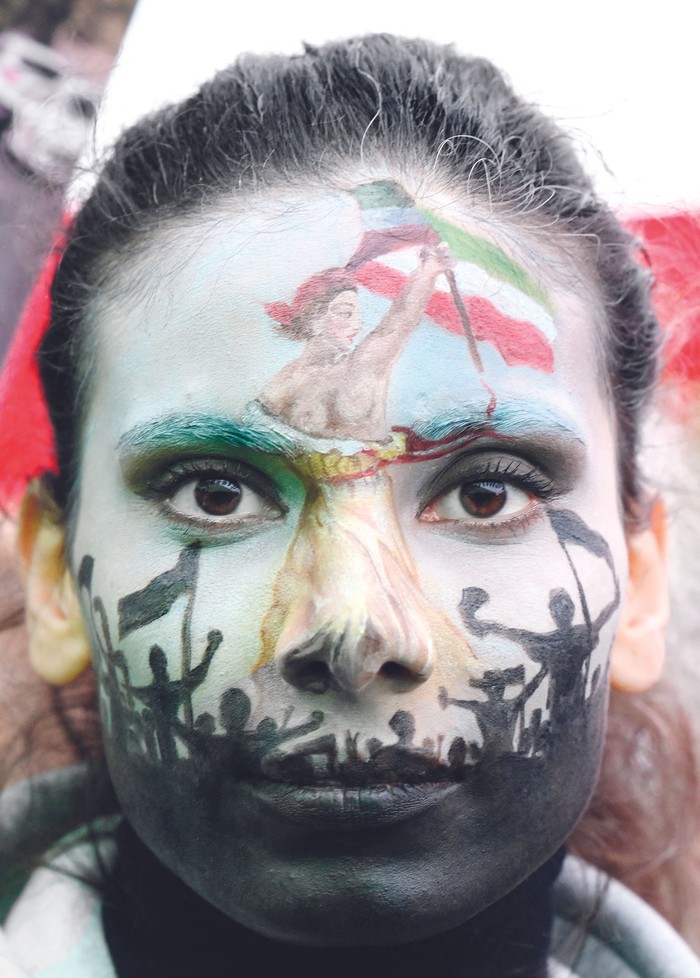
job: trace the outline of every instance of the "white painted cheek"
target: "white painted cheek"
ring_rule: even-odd
[[[126,595],[132,594],[175,566],[185,544],[152,501],[141,499],[124,486],[116,469],[113,454],[102,448],[110,442],[94,437],[88,441],[72,556],[73,569],[76,576],[82,559],[87,553],[94,558],[92,596],[101,598],[107,614],[113,648],[119,648],[125,655],[133,686],[148,686],[153,680],[148,660],[151,647],[157,643],[166,654],[170,679],[180,679],[183,668],[183,624],[188,595],[178,596],[167,614],[120,639],[118,603]],[[221,692],[252,674],[260,655],[260,625],[272,599],[272,587],[293,533],[293,526],[282,520],[250,536],[235,536],[201,548],[194,591],[189,639],[191,667],[196,667],[205,653],[210,630],[219,630],[224,637],[212,661],[205,680],[194,694],[195,715],[207,711],[216,716]],[[86,617],[90,618],[89,595],[82,591]],[[98,642],[94,653],[100,658]],[[105,670],[97,661],[98,670]]]
[[[191,623],[184,640],[189,643],[189,668],[196,668],[205,655],[209,634],[213,629],[222,633],[223,639],[214,656],[205,679],[193,694],[194,715],[208,712],[217,716],[220,697],[225,690],[249,680],[261,656],[260,631],[262,620],[272,599],[272,585],[281,562],[273,547],[273,555],[266,555],[259,539],[255,537],[237,544],[206,549],[201,553],[191,610]],[[129,634],[118,644],[127,659],[131,681],[134,686],[148,686],[153,680],[149,664],[149,651],[155,643],[166,653],[170,680],[180,680],[185,666],[183,636],[190,594],[183,594],[175,600],[167,614]],[[168,559],[159,561],[160,566],[146,576],[137,572],[138,564],[131,565],[129,574],[106,584],[105,577],[96,570],[94,594],[107,593],[105,601],[116,640],[118,599],[147,585],[153,577],[170,569],[176,563],[177,555],[168,554]]]
[[[275,534],[268,534],[267,540],[256,537],[230,547],[213,548],[202,554],[198,590],[193,617],[193,635],[198,636],[201,647],[205,647],[207,632],[214,627],[222,633],[223,641],[213,660],[206,682],[194,696],[195,713],[205,710],[215,713],[221,693],[231,687],[245,684],[258,668],[262,654],[261,631],[263,621],[273,600],[273,585],[283,563],[285,550],[268,539]]]
[[[573,626],[586,624],[586,613],[594,621],[615,595],[615,581],[607,563],[578,546],[562,547],[545,517],[540,527],[511,542],[477,544],[464,535],[450,534],[443,531],[422,533],[416,555],[424,588],[433,603],[437,604],[467,636],[477,658],[480,670],[503,669],[523,664],[526,669],[526,680],[534,676],[539,667],[527,657],[522,643],[511,636],[497,635],[478,636],[471,633],[459,609],[464,589],[476,587],[485,590],[489,599],[477,613],[480,620],[534,633],[548,633],[555,629],[550,606],[551,593],[562,588],[570,597],[574,606]],[[604,670],[619,616],[619,608],[603,628],[592,658],[591,675],[597,664]],[[619,527],[612,523],[611,544],[621,595],[624,591],[626,566]],[[466,685],[472,677],[465,669],[462,675],[455,675],[454,680]]]

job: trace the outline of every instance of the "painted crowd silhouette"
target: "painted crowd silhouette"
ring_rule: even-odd
[[[620,603],[619,585],[607,542],[570,510],[549,509],[549,519],[571,569],[583,621],[575,624],[576,602],[564,588],[554,588],[549,595],[550,630],[536,633],[487,619],[488,594],[483,588],[465,587],[458,607],[467,631],[478,640],[494,635],[515,642],[538,670],[527,681],[525,665],[487,671],[469,681],[473,697],[452,697],[446,688],[439,689],[438,702],[443,710],[463,710],[472,714],[481,739],[454,736],[447,745],[443,734],[417,741],[415,718],[409,710],[396,710],[387,723],[395,739],[387,744],[377,737],[360,740],[360,734],[347,730],[343,738],[323,730],[325,715],[320,709],[293,723],[292,707],[278,720],[266,716],[253,726],[251,699],[243,689],[231,686],[219,698],[217,718],[207,711],[193,717],[192,696],[204,681],[223,638],[221,631],[211,629],[196,665],[191,642],[191,622],[200,552],[196,544],[183,549],[175,566],[152,580],[146,587],[121,599],[118,605],[118,640],[167,614],[178,597],[186,597],[181,633],[180,676],[172,677],[165,649],[154,643],[147,654],[152,681],[143,685],[133,684],[125,655],[115,644],[102,598],[92,596],[93,558],[86,554],[80,566],[78,584],[88,594],[94,637],[100,651],[103,696],[108,710],[111,739],[119,750],[160,766],[173,766],[187,759],[204,775],[224,772],[233,775],[262,775],[292,782],[336,780],[357,784],[458,780],[477,764],[507,758],[548,759],[560,728],[587,723],[589,709],[600,680],[600,666],[591,673],[591,656],[599,643],[601,632]],[[570,550],[577,546],[608,564],[615,592],[609,603],[593,619]],[[546,705],[528,711],[528,702],[546,681]]]

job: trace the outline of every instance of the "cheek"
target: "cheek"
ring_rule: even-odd
[[[429,528],[416,535],[414,546],[424,588],[430,599],[465,633],[476,658],[478,672],[524,668],[525,681],[532,679],[543,666],[542,656],[533,645],[558,643],[564,656],[567,644],[588,644],[585,669],[588,677],[603,676],[620,614],[619,595],[625,591],[626,571],[624,543],[619,525],[611,519],[604,535],[573,514],[568,529],[566,516],[554,528],[547,510],[539,516],[537,525],[498,539],[480,534]],[[458,658],[443,663],[444,679],[453,687],[471,687],[475,669]],[[569,513],[555,508],[551,512]]]
[[[272,541],[267,544],[258,538],[242,545],[210,550],[202,555],[196,601],[193,608],[192,629],[194,640],[202,642],[209,629],[218,628],[224,636],[221,649],[213,663],[208,684],[213,691],[248,679],[257,669],[260,663],[263,622],[273,600],[274,585],[284,558]]]
[[[123,679],[126,666],[130,686],[144,689],[155,681],[151,653],[155,646],[163,651],[168,680],[181,677],[204,661],[214,633],[222,635],[204,676],[192,688],[191,705],[194,716],[206,713],[216,716],[222,691],[250,679],[259,664],[262,622],[272,600],[273,585],[283,560],[284,545],[274,527],[263,541],[257,537],[227,545],[202,549],[145,546],[142,551],[108,553],[97,545],[89,588],[84,573],[81,594],[85,616],[89,624],[98,675],[108,699],[115,663],[112,653],[118,649],[116,676]]]

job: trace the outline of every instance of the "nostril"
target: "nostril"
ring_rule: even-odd
[[[399,664],[394,662],[385,662],[379,671],[385,678],[392,679],[400,679],[408,676],[408,670]]]
[[[397,662],[390,661],[383,664],[379,670],[378,675],[391,683],[394,689],[398,690],[404,687],[407,689],[413,688],[420,679],[413,671]]]
[[[319,693],[325,693],[332,684],[332,674],[327,664],[322,661],[304,661],[291,659],[283,669],[284,677],[289,683],[304,691]]]

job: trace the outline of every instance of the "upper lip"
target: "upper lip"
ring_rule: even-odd
[[[315,770],[307,755],[302,752],[274,755],[269,755],[261,760],[260,773],[266,780],[302,786],[337,788],[369,788],[393,785],[427,784],[438,782],[456,782],[464,779],[464,767],[453,768],[442,761],[416,750],[403,749],[400,754],[396,751],[389,753],[384,762],[382,757],[372,756],[365,760],[346,759],[337,761],[326,770]],[[392,748],[382,748],[388,752]]]

